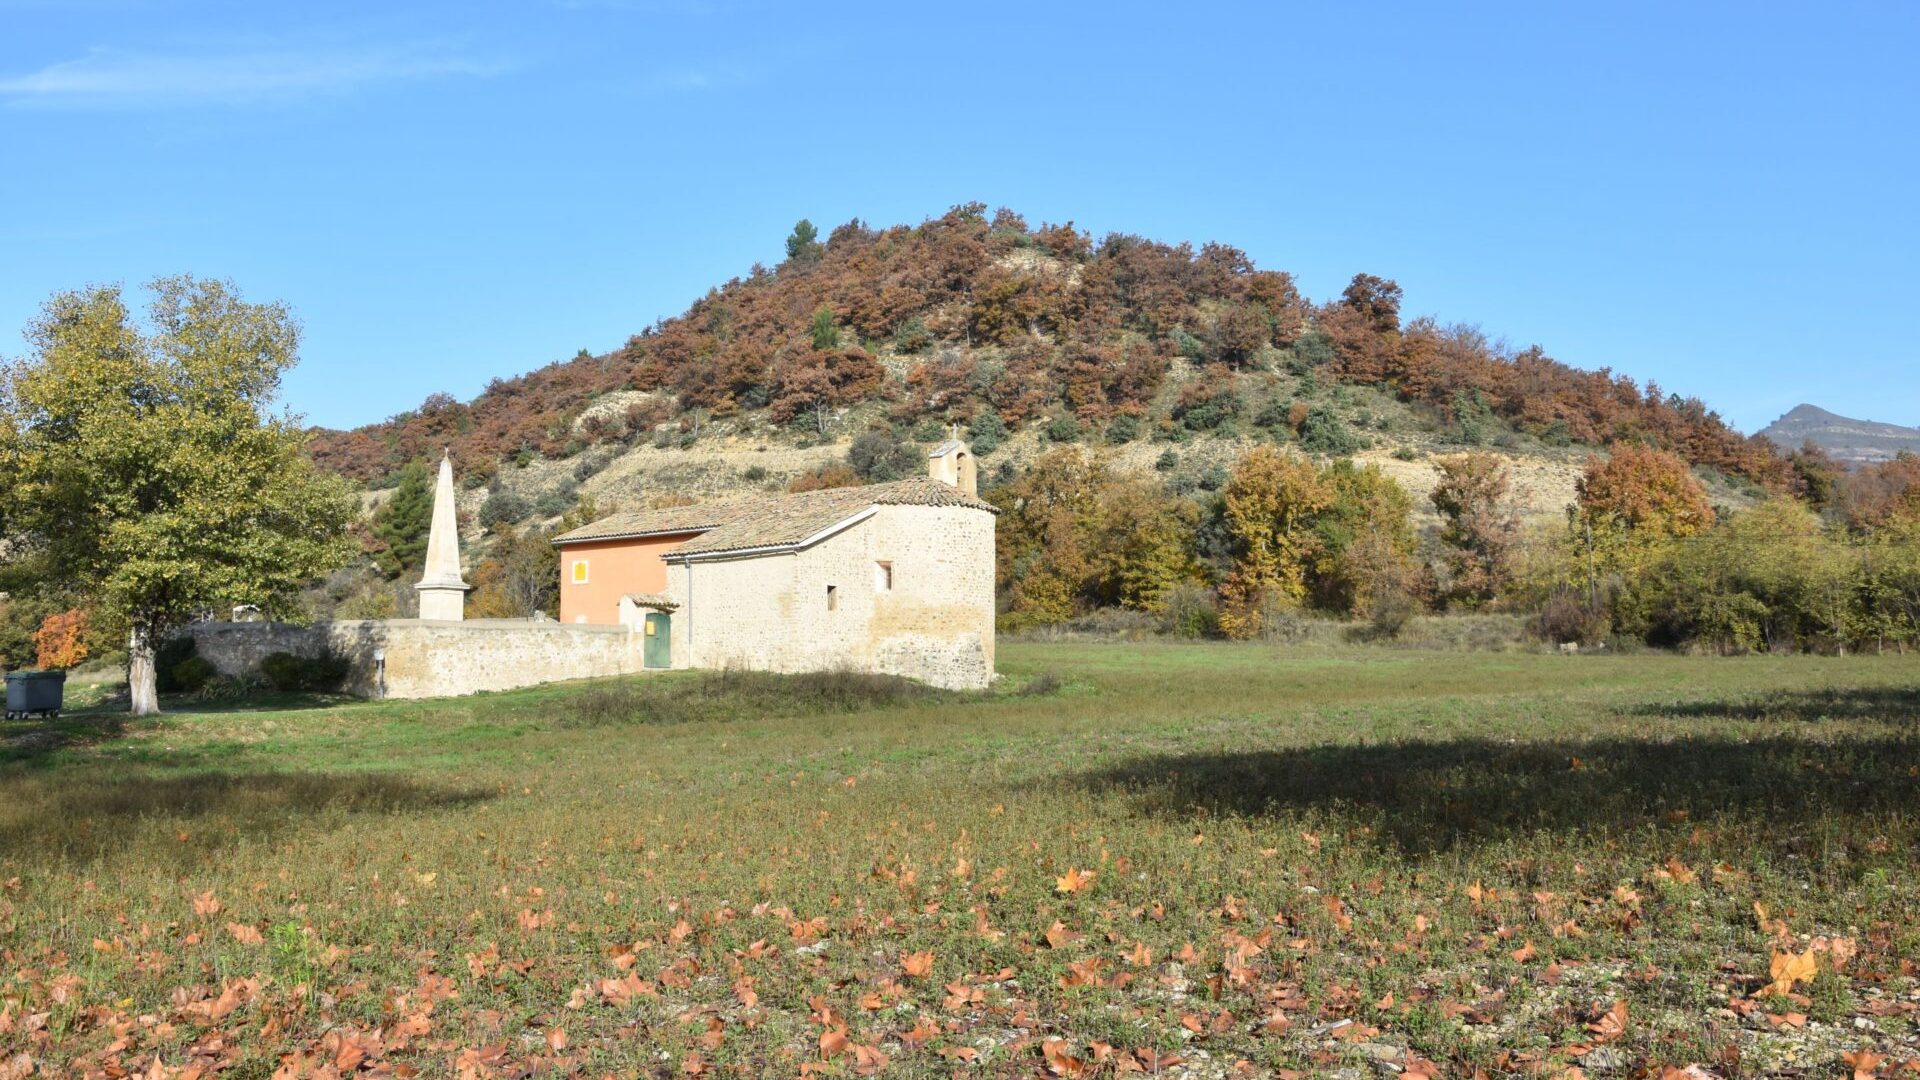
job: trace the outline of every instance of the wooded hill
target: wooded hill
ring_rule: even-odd
[[[1169,244],[1118,233],[1097,240],[1070,224],[1030,227],[1018,214],[970,203],[913,227],[872,228],[856,220],[833,230],[823,243],[804,221],[787,240],[788,258],[773,270],[758,265],[604,356],[585,354],[492,384],[471,403],[436,394],[416,410],[352,431],[316,430],[312,448],[319,464],[373,487],[388,486],[401,467],[450,447],[473,483],[483,482],[504,463],[569,458],[593,449],[604,460],[637,443],[689,445],[710,430],[749,431],[803,443],[850,437],[850,420],[901,429],[957,422],[990,442],[1031,427],[1053,441],[1129,442],[1213,435],[1255,436],[1334,455],[1419,432],[1444,442],[1523,449],[1632,442],[1662,447],[1744,486],[1791,487],[1796,473],[1770,442],[1741,436],[1696,399],[1682,399],[1607,369],[1586,372],[1555,361],[1538,347],[1511,351],[1471,326],[1402,317],[1400,287],[1385,278],[1359,274],[1338,298],[1314,304],[1285,271],[1257,269],[1245,253],[1223,244]],[[1361,388],[1404,409],[1356,409],[1341,388]]]

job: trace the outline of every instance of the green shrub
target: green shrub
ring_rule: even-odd
[[[503,524],[515,523],[524,519],[531,513],[532,508],[524,497],[502,488],[490,494],[479,511],[479,521],[484,527],[495,528]]]
[[[1109,424],[1106,431],[1106,439],[1111,444],[1118,445],[1137,440],[1140,435],[1140,419],[1132,414],[1122,414],[1114,418]]]
[[[1161,622],[1163,632],[1176,637],[1199,638],[1217,636],[1219,629],[1218,602],[1212,590],[1197,584],[1182,584],[1168,590],[1162,599]]]
[[[767,478],[768,472],[762,465],[752,465],[743,470],[741,476],[744,481],[755,483],[763,481]]]
[[[204,658],[197,655],[191,655],[171,669],[169,681],[176,693],[198,693],[219,675],[211,663]]]
[[[265,681],[257,675],[230,677],[216,675],[191,695],[194,699],[203,702],[225,702],[236,701],[259,695],[267,689]]]
[[[584,481],[603,470],[613,462],[613,455],[604,451],[593,450],[584,453],[574,467],[573,474],[576,481]]]
[[[1337,357],[1331,340],[1318,331],[1311,331],[1294,342],[1290,349],[1286,367],[1294,373],[1305,376],[1333,361]]]
[[[399,613],[399,603],[393,591],[388,588],[376,587],[357,592],[343,600],[335,609],[334,618],[345,621],[394,619]]]
[[[1033,676],[1017,690],[1018,695],[1024,697],[1049,696],[1060,691],[1065,685],[1064,680],[1051,670]]]
[[[829,350],[837,347],[841,339],[836,317],[834,311],[827,305],[823,304],[814,311],[809,324],[809,333],[813,347],[817,350]]]
[[[175,693],[188,692],[176,679],[176,671],[188,661],[197,658],[194,641],[190,636],[181,635],[162,642],[155,651],[154,665],[157,693]]]
[[[1364,444],[1348,427],[1330,407],[1323,405],[1312,408],[1302,424],[1300,442],[1309,452],[1334,456],[1351,454],[1362,448]]]
[[[1059,443],[1071,443],[1077,441],[1081,435],[1080,426],[1076,418],[1068,413],[1054,418],[1046,425],[1045,434],[1050,442]]]
[[[1290,403],[1274,398],[1266,401],[1254,416],[1252,421],[1256,428],[1269,432],[1276,441],[1283,441],[1291,430],[1290,413]]]
[[[1169,336],[1177,352],[1182,356],[1197,363],[1205,363],[1210,357],[1211,353],[1206,343],[1182,328],[1175,327]]]
[[[1459,443],[1469,446],[1483,445],[1489,437],[1494,421],[1493,413],[1484,396],[1477,390],[1463,390],[1455,392],[1450,407],[1454,437]]]
[[[1368,622],[1367,636],[1376,641],[1390,641],[1398,639],[1411,620],[1420,613],[1421,607],[1417,599],[1404,589],[1388,588],[1374,596]]]
[[[1241,413],[1244,403],[1237,389],[1229,382],[1209,383],[1195,382],[1188,386],[1172,410],[1172,416],[1188,429],[1196,432],[1217,430],[1230,422]]]
[[[1593,645],[1605,641],[1612,623],[1606,612],[1593,610],[1583,601],[1569,594],[1555,594],[1535,616],[1530,626],[1531,632],[1548,644],[1558,645],[1570,643]]]
[[[863,433],[854,440],[848,451],[847,463],[859,477],[868,482],[884,482],[904,479],[917,475],[922,466],[920,452],[912,444],[899,441],[891,432],[875,430]]]
[[[564,514],[573,507],[578,495],[578,485],[569,479],[557,488],[544,493],[534,502],[533,511],[541,517],[552,517]]]
[[[934,336],[920,316],[912,316],[901,323],[896,329],[893,339],[894,346],[897,351],[908,354],[917,354],[925,352],[934,342]]]
[[[987,410],[976,416],[969,425],[968,434],[972,451],[978,456],[989,454],[998,448],[1006,439],[1008,430],[1003,420],[993,410]]]
[[[345,658],[329,653],[314,657],[303,657],[284,652],[277,652],[264,657],[260,664],[260,674],[273,689],[282,692],[339,692],[349,670],[349,663]]]

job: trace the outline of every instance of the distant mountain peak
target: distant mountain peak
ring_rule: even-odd
[[[1802,402],[1759,433],[1789,451],[1811,442],[1825,450],[1837,460],[1852,464],[1866,464],[1890,460],[1904,452],[1920,453],[1920,428],[1845,417],[1815,405]]]

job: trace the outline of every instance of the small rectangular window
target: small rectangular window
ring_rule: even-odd
[[[589,580],[589,565],[587,560],[577,560],[572,563],[571,570],[571,579],[574,584],[579,585],[587,584]]]
[[[833,585],[827,585],[827,609],[830,611],[837,610],[838,595],[837,594],[837,586]]]
[[[875,582],[876,590],[880,592],[890,592],[893,587],[893,564],[889,561],[876,561]]]

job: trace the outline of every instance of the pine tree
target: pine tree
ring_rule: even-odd
[[[804,262],[816,259],[822,251],[822,245],[817,242],[818,230],[809,220],[803,218],[796,223],[792,232],[786,241],[786,250],[790,260]]]
[[[828,350],[837,347],[840,341],[840,337],[835,315],[831,306],[823,304],[814,310],[809,326],[809,334],[814,350]]]
[[[372,527],[374,535],[387,545],[374,556],[378,568],[388,579],[397,579],[408,571],[422,566],[431,522],[432,494],[429,472],[423,462],[415,461],[407,464],[401,472],[395,493],[376,511]]]

